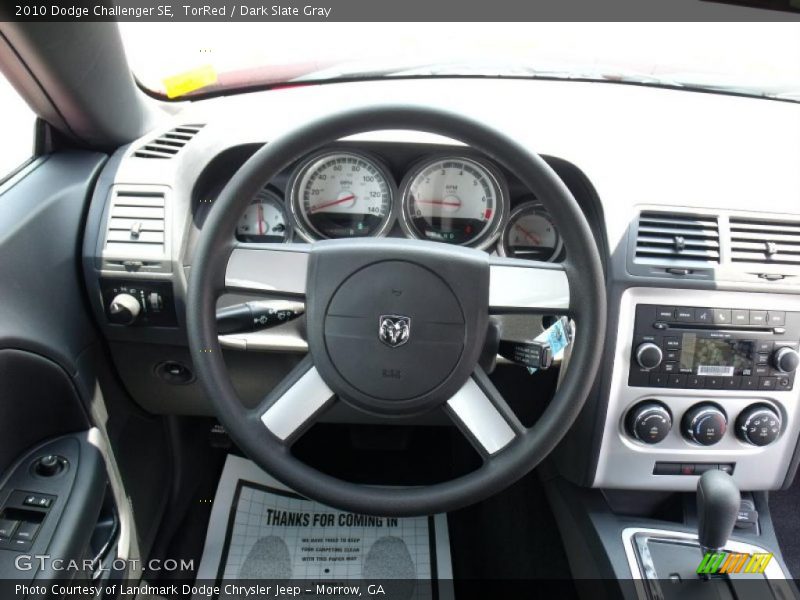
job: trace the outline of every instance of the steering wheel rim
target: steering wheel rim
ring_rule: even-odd
[[[437,109],[404,105],[357,108],[321,118],[283,135],[263,146],[238,170],[219,195],[207,217],[190,272],[187,307],[187,325],[190,348],[198,379],[215,407],[219,419],[243,451],[261,467],[299,493],[341,509],[384,516],[408,516],[448,511],[479,501],[508,486],[532,470],[555,448],[577,417],[591,389],[599,365],[605,333],[606,301],[603,271],[597,247],[588,222],[568,188],[545,161],[508,136],[466,116]],[[215,315],[217,297],[226,290],[226,271],[237,243],[233,234],[240,214],[266,180],[317,148],[355,134],[386,129],[419,131],[447,136],[475,148],[512,172],[535,194],[549,212],[564,241],[567,253],[563,268],[569,292],[568,314],[574,319],[580,332],[571,352],[570,365],[549,405],[532,428],[523,429],[514,416],[504,415],[516,434],[512,443],[484,462],[479,469],[451,480],[424,487],[396,488],[366,486],[341,480],[312,468],[293,456],[289,444],[265,427],[257,412],[247,409],[239,400],[226,369],[217,336]],[[310,354],[268,397],[278,398],[312,368]],[[472,380],[491,398],[497,392],[479,368]]]

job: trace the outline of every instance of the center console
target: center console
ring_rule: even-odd
[[[594,487],[693,491],[699,475],[710,469],[720,469],[732,474],[740,490],[775,489],[783,485],[800,431],[795,371],[800,363],[800,298],[788,295],[650,288],[630,288],[623,293],[608,405]]]

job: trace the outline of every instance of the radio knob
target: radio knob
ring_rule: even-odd
[[[635,358],[637,363],[641,368],[650,370],[660,366],[663,356],[662,350],[655,344],[651,342],[645,342],[638,346],[635,353]]]
[[[129,325],[133,323],[138,316],[141,309],[139,302],[133,295],[125,293],[120,293],[113,298],[109,306],[109,319],[112,323],[124,325]]]
[[[656,401],[645,401],[632,408],[626,417],[626,424],[629,434],[636,439],[647,444],[656,444],[665,439],[672,427],[672,419],[671,414],[665,405]]]
[[[722,409],[713,404],[698,404],[687,411],[684,415],[682,421],[682,431],[687,440],[706,446],[714,445],[723,439],[727,428],[727,417]]]
[[[792,348],[786,347],[780,347],[773,353],[772,360],[773,364],[776,369],[784,373],[790,373],[795,371],[800,365],[800,354]]]
[[[737,436],[743,441],[756,446],[766,446],[777,440],[780,435],[782,426],[781,416],[773,408],[763,405],[754,405],[745,409],[737,418],[736,429]]]

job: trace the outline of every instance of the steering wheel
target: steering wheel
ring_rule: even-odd
[[[577,417],[594,382],[604,341],[606,306],[603,270],[592,232],[573,195],[544,160],[504,134],[468,117],[442,110],[409,106],[385,106],[354,109],[312,121],[264,145],[237,171],[216,200],[203,227],[189,279],[187,321],[190,348],[198,378],[230,436],[256,464],[301,494],[341,509],[382,516],[422,515],[452,510],[490,496],[524,476],[555,448]],[[494,257],[482,251],[422,240],[387,239],[330,240],[307,244],[242,244],[234,239],[237,221],[251,199],[267,181],[309,152],[349,135],[387,129],[429,132],[458,140],[488,155],[516,175],[549,212],[566,245],[566,260],[560,264]],[[359,485],[322,473],[292,455],[291,444],[334,402],[342,402],[388,420],[443,408],[482,456],[482,466],[458,478],[428,486],[396,488]],[[305,299],[309,353],[255,408],[244,407],[233,388],[218,342],[215,302],[222,293],[242,291]],[[578,331],[567,370],[546,410],[531,428],[524,427],[478,364],[491,314],[527,312],[565,314],[575,320]]]

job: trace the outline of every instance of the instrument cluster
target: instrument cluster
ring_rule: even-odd
[[[257,194],[239,221],[236,234],[240,241],[250,242],[313,241],[327,239],[396,235],[496,251],[501,255],[547,261],[559,259],[564,245],[545,208],[531,196],[515,198],[512,206],[508,183],[502,171],[488,160],[457,154],[433,154],[414,163],[398,182],[380,157],[368,152],[345,149],[328,149],[310,155],[298,164],[289,177],[284,198],[278,189],[269,184]]]

